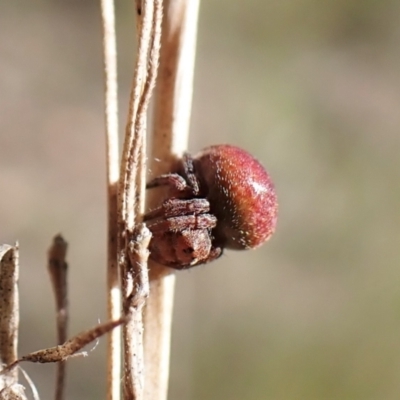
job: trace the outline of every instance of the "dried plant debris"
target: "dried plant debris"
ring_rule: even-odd
[[[14,362],[10,364],[1,371],[0,374],[5,374],[17,366],[20,362],[25,361],[43,363],[48,363],[64,361],[71,357],[82,356],[86,356],[87,352],[80,352],[84,347],[105,334],[109,332],[116,327],[126,322],[128,317],[125,316],[117,320],[105,322],[107,323],[100,324],[89,330],[80,333],[64,343],[64,344],[48,348],[27,354]]]
[[[16,384],[6,387],[0,391],[0,400],[27,400],[27,398],[25,394],[25,389],[22,385],[18,384]]]
[[[17,344],[18,336],[19,314],[18,285],[17,287],[18,277],[18,246],[2,245],[0,247],[0,360],[3,365],[7,365],[11,364],[17,360]],[[17,382],[18,376],[18,370],[9,371],[2,377],[0,377],[0,389],[6,387],[10,387]]]

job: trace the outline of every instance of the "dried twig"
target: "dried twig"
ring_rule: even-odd
[[[67,274],[68,265],[65,260],[66,259],[67,243],[60,234],[54,237],[54,239],[48,253],[48,269],[52,284],[56,305],[57,331],[57,344],[60,345],[64,343],[67,339],[68,319],[68,297]],[[63,361],[57,364],[57,371],[55,395],[55,400],[60,400],[64,398],[65,394],[65,385],[66,363]]]
[[[143,227],[136,229],[141,220],[144,209],[145,179],[145,158],[146,120],[148,106],[156,78],[158,63],[162,14],[162,0],[143,0],[141,7],[137,6],[139,33],[138,58],[136,63],[130,100],[128,121],[122,157],[118,203],[119,236],[118,245],[118,259],[121,263],[122,293],[124,299],[132,298],[131,311],[134,317],[123,327],[124,353],[124,399],[142,399],[144,387],[142,337],[143,333],[142,312],[144,301],[148,294],[147,284],[147,246],[150,239],[150,233]]]
[[[159,1],[143,0],[139,25],[141,26],[141,30],[139,34],[138,55],[135,68],[129,106],[129,112],[123,149],[120,176],[120,182],[118,206],[119,220],[123,232],[125,229],[132,230],[138,218],[138,214],[143,212],[142,202],[144,204],[144,183],[139,176],[145,172],[142,172],[140,157],[145,144],[145,121],[149,98],[153,87],[148,84],[146,89],[145,84],[148,74],[150,47],[155,44],[152,39],[154,27],[154,3],[160,3]],[[140,192],[136,195],[136,191]]]
[[[78,356],[86,356],[87,352],[80,352],[82,348],[109,332],[118,326],[126,322],[130,317],[128,314],[115,321],[108,321],[105,323],[97,325],[89,330],[81,332],[61,345],[48,348],[33,352],[21,357],[5,367],[0,373],[0,375],[7,374],[14,369],[20,363],[24,361],[39,363],[48,363],[64,361],[70,358]]]
[[[13,246],[5,245],[1,245],[0,248],[0,358],[1,364],[9,365],[17,360],[17,348],[19,320],[19,304],[18,287],[19,265],[18,261],[19,257],[18,245]],[[6,387],[10,387],[17,383],[18,377],[18,370],[8,371],[0,380],[0,389]]]
[[[126,335],[130,335],[128,340],[125,343],[125,358],[124,395],[126,399],[143,399],[144,381],[143,327],[143,323],[142,310],[149,293],[148,271],[146,267],[149,253],[147,249],[151,238],[151,233],[143,223],[132,236],[136,239],[128,242],[128,254],[132,268],[132,284],[133,288],[129,303],[131,319],[124,329]]]
[[[121,298],[121,293],[119,285],[119,273],[117,261],[117,238],[118,232],[117,201],[119,174],[118,133],[118,111],[117,88],[117,68],[114,0],[101,0],[101,9],[103,32],[103,49],[105,80],[105,108],[106,130],[106,152],[108,203],[108,246],[107,269],[107,311],[108,319],[112,320],[119,319],[121,312],[120,308]],[[120,400],[121,362],[120,329],[116,328],[108,335],[107,368],[107,400]]]
[[[171,166],[177,157],[181,156],[187,146],[192,93],[192,86],[199,0],[165,0],[164,5],[164,12],[160,66],[155,98],[155,109],[153,135],[153,143],[151,155],[151,171],[156,176],[171,170]],[[145,311],[145,347],[146,381],[145,400],[163,400],[167,398],[169,367],[170,336],[172,315],[174,284],[174,275],[167,269],[151,262],[150,269],[150,295]],[[150,197],[149,207],[154,207],[160,200],[154,196]]]

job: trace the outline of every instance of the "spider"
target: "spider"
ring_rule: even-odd
[[[269,175],[260,163],[243,149],[229,145],[217,145],[206,148],[194,157],[186,153],[179,162],[175,171],[156,177],[147,184],[147,189],[163,186],[169,186],[169,196],[156,208],[148,212],[144,218],[153,236],[150,243],[150,258],[161,264],[177,269],[185,269],[214,260],[222,255],[224,249],[229,248],[238,250],[256,248],[269,239],[275,229],[277,216],[277,201],[274,186]]]

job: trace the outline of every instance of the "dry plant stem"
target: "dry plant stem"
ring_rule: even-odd
[[[108,321],[105,323],[97,325],[89,330],[81,332],[61,345],[56,346],[30,353],[22,357],[8,365],[0,372],[0,375],[6,374],[14,369],[17,365],[23,361],[43,363],[48,363],[64,361],[69,358],[81,355],[88,355],[84,352],[82,353],[78,353],[84,347],[95,340],[108,333],[120,325],[126,323],[130,316],[126,315],[115,321]]]
[[[19,310],[18,279],[19,273],[19,254],[18,245],[13,246],[5,245],[1,245],[0,248],[0,358],[1,364],[9,365],[17,360],[17,344],[18,340]],[[0,380],[0,389],[17,383],[18,377],[18,371],[8,371]]]
[[[124,241],[120,240],[119,247],[119,258],[122,262],[122,283],[123,299],[132,298],[131,308],[132,318],[123,328],[124,351],[124,399],[143,399],[144,383],[143,335],[142,309],[148,294],[147,249],[150,238],[150,232],[143,226],[139,224],[144,208],[145,180],[145,147],[147,111],[152,91],[155,85],[159,55],[162,14],[162,0],[154,1],[143,1],[141,12],[139,39],[139,54],[134,76],[124,148],[121,173],[120,204],[120,236]]]
[[[117,237],[118,233],[117,202],[119,174],[118,125],[118,102],[117,97],[118,93],[117,80],[117,55],[116,44],[114,0],[101,0],[101,10],[103,33],[103,47],[105,90],[106,151],[108,216],[107,263],[107,315],[109,320],[117,320],[121,314],[121,292],[119,284],[119,272],[117,260]],[[116,328],[108,335],[107,350],[107,400],[120,400],[121,363],[120,329]]]
[[[66,259],[67,243],[60,234],[54,237],[54,239],[48,253],[48,269],[50,276],[54,293],[56,306],[57,330],[57,344],[60,345],[64,343],[67,339],[68,319],[68,297],[67,274],[68,266],[65,260]],[[57,372],[55,394],[55,400],[62,400],[65,396],[65,384],[66,364],[64,361],[57,364]]]
[[[139,156],[144,139],[142,130],[141,135],[137,135],[136,124],[138,120],[138,110],[142,97],[144,83],[147,77],[148,56],[150,49],[153,24],[153,1],[149,0],[144,0],[142,9],[141,28],[139,35],[138,55],[136,63],[130,99],[127,124],[123,149],[120,176],[120,183],[118,205],[118,217],[120,225],[120,232],[133,229],[137,216],[134,212],[137,200],[143,197],[141,187],[137,197],[136,194],[139,170]],[[120,250],[126,246],[119,246]]]
[[[142,399],[144,386],[144,365],[143,342],[143,325],[142,310],[149,293],[148,271],[146,267],[149,254],[147,249],[151,238],[151,233],[144,224],[140,224],[131,237],[136,238],[128,243],[128,252],[129,260],[133,272],[129,277],[132,281],[129,285],[133,287],[132,293],[129,298],[129,313],[131,317],[130,321],[126,324],[125,331],[126,335],[131,335],[129,340],[125,342],[125,367],[126,369],[124,379],[124,397],[128,399]]]
[[[156,89],[152,152],[150,168],[154,176],[170,171],[175,160],[180,157],[187,147],[192,95],[192,92],[199,0],[166,0],[164,4],[164,11],[159,76]],[[145,309],[145,361],[146,367],[145,400],[163,400],[167,398],[169,366],[170,338],[175,277],[168,268],[150,263],[150,296]],[[150,209],[159,202],[159,193],[154,193],[150,199],[149,204]]]
[[[144,209],[144,195],[145,189],[146,167],[145,162],[146,158],[145,154],[146,142],[146,126],[147,112],[153,90],[155,85],[157,74],[159,59],[162,13],[162,0],[154,0],[154,6],[149,51],[149,55],[146,72],[146,79],[143,86],[143,90],[140,99],[135,120],[133,125],[134,135],[133,145],[130,147],[128,155],[128,166],[133,166],[131,172],[128,167],[127,180],[132,181],[137,177],[135,181],[140,192],[144,194],[133,201],[133,216],[137,217],[143,213]],[[135,191],[135,187],[131,186],[131,190]],[[131,228],[128,224],[128,228]]]

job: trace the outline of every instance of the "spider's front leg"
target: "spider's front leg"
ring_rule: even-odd
[[[180,192],[190,189],[190,188],[185,179],[180,175],[176,173],[169,173],[167,174],[159,175],[147,183],[146,186],[147,189],[154,188],[162,186],[169,186],[173,190]]]
[[[192,231],[205,230],[210,230],[216,226],[217,222],[216,217],[210,214],[206,214],[202,215],[191,215],[175,217],[171,217],[166,219],[158,220],[152,222],[150,221],[147,225],[153,234],[153,235],[160,234],[177,233],[182,232],[186,230]]]
[[[200,191],[200,186],[198,177],[196,175],[193,159],[193,157],[188,153],[184,153],[183,157],[182,158],[182,164],[184,175],[186,176],[186,180],[191,188],[193,193],[195,196],[199,195]]]
[[[147,189],[163,186],[168,186],[173,192],[178,193],[182,197],[181,195],[186,193],[190,195],[195,197],[199,195],[200,191],[200,186],[199,181],[196,175],[194,165],[193,159],[191,155],[186,152],[181,159],[178,173],[176,172],[159,175],[146,184]]]
[[[155,209],[148,212],[144,217],[144,221],[148,221],[159,218],[163,218],[166,219],[172,217],[176,217],[190,215],[197,215],[204,214],[208,213],[210,209],[210,205],[207,199],[198,199],[184,200],[172,198],[164,201],[161,206]]]

